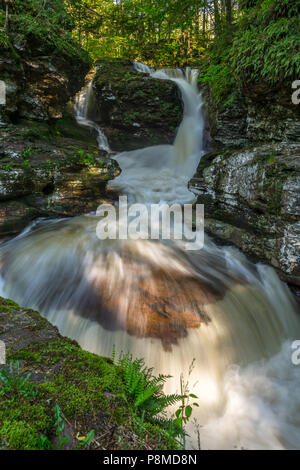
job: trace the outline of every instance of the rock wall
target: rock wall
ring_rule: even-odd
[[[126,59],[103,59],[98,61],[93,82],[93,87],[96,98],[96,105],[94,110],[93,119],[97,121],[104,130],[107,136],[112,149],[118,151],[131,150],[157,144],[173,144],[177,129],[182,119],[183,110],[180,93],[175,83],[171,81],[155,79],[146,74],[140,73],[135,70],[131,61]]]
[[[40,216],[51,217],[59,217],[72,216],[96,210],[106,197],[106,185],[108,180],[113,178],[119,171],[116,162],[100,155],[94,135],[79,127],[72,121],[64,120],[59,120],[54,127],[47,124],[30,121],[26,121],[16,125],[8,125],[0,131],[0,235],[8,235],[20,231],[33,219]]]
[[[36,217],[61,217],[72,216],[96,210],[106,196],[106,184],[118,171],[117,164],[100,153],[96,143],[96,133],[78,126],[66,103],[84,86],[85,76],[90,66],[82,53],[76,57],[70,57],[57,52],[53,46],[29,35],[25,37],[11,31],[11,46],[0,51],[0,80],[4,80],[6,87],[6,103],[0,106],[0,237],[17,233]]]
[[[71,58],[58,53],[46,43],[43,43],[36,38],[30,39],[11,34],[11,48],[0,51],[0,79],[6,83],[6,105],[0,105],[0,122],[16,122],[20,119],[30,119],[42,121],[61,118],[63,114],[66,103],[83,85],[85,76],[89,69],[90,65],[88,60],[84,61],[77,58]]]
[[[299,256],[300,212],[299,196],[300,188],[300,131],[299,108],[291,103],[291,96],[281,90],[268,94],[259,94],[256,90],[234,97],[228,97],[227,107],[216,104],[207,85],[203,91],[213,140],[214,152],[207,155],[200,162],[197,173],[190,184],[198,194],[198,202],[205,204],[206,230],[211,234],[224,241],[233,243],[255,259],[270,263],[278,270],[284,280],[300,285],[300,260]]]

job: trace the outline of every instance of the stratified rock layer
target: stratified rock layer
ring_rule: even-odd
[[[38,216],[51,217],[59,217],[72,216],[96,210],[106,197],[106,183],[119,172],[116,162],[100,155],[94,135],[67,120],[58,120],[55,126],[26,120],[18,125],[7,125],[1,129],[0,138],[0,235],[8,235],[19,232],[32,220]]]
[[[299,202],[300,182],[300,129],[299,110],[291,101],[289,96],[281,91],[261,96],[253,90],[246,94],[233,96],[226,106],[217,105],[207,87],[203,93],[208,111],[210,127],[216,151],[203,157],[199,165],[197,173],[191,183],[198,195],[198,202],[205,204],[205,225],[208,232],[226,242],[231,242],[256,259],[269,263],[279,270],[283,278],[293,283],[300,284],[300,268],[299,247],[300,225],[300,206]]]

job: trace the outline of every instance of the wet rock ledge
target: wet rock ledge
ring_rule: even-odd
[[[153,78],[147,74],[137,72],[134,68],[133,62],[127,59],[103,58],[96,63],[96,71],[93,81],[93,88],[95,95],[95,105],[91,116],[93,120],[100,124],[108,138],[112,151],[126,151],[161,144],[173,144],[177,130],[183,115],[183,106],[180,92],[176,84],[170,80],[164,80]]]
[[[17,125],[7,124],[1,128],[0,137],[0,236],[6,236],[17,233],[33,220],[38,217],[68,217],[94,211],[107,197],[105,189],[108,181],[118,174],[119,170],[117,163],[99,152],[94,134],[77,126],[72,118],[64,118],[52,123],[32,121],[22,121]]]

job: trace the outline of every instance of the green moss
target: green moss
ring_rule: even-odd
[[[0,313],[5,313],[16,309],[19,308],[18,304],[17,304],[11,300],[0,297]]]
[[[93,355],[82,350],[73,341],[59,340],[51,341],[48,345],[35,344],[10,356],[10,359],[18,360],[24,360],[33,364],[43,366],[47,365],[51,367],[57,363],[58,366],[56,374],[51,377],[51,380],[40,386],[42,390],[52,396],[70,418],[77,416],[92,417],[98,408],[112,411],[112,400],[108,401],[104,393],[108,392],[117,396],[119,403],[122,392],[122,382],[119,376],[117,367],[112,364],[110,360]],[[119,416],[123,414],[115,413]]]
[[[128,427],[136,436],[141,425],[139,418],[131,416],[131,412],[123,396],[124,387],[118,366],[110,360],[84,351],[73,341],[64,338],[52,341],[47,344],[36,343],[20,351],[9,354],[9,360],[20,360],[31,366],[48,371],[47,380],[37,386],[38,394],[34,405],[30,403],[22,403],[19,410],[12,405],[10,399],[3,403],[2,417],[6,421],[0,431],[0,437],[12,448],[35,448],[35,441],[41,432],[51,434],[51,410],[55,404],[59,405],[65,417],[72,421],[81,421],[88,424],[89,429],[97,424],[98,416],[108,416],[119,428]],[[141,423],[149,438],[157,440],[158,436],[162,447],[167,445],[168,432],[153,420],[151,422]],[[172,438],[172,448],[176,448],[177,444]],[[22,418],[21,425],[17,425],[19,418]],[[3,412],[9,407],[9,412]]]
[[[48,408],[47,403],[43,403],[43,397],[40,392],[36,399],[39,403],[34,402],[25,398],[20,400],[20,397],[9,397],[5,400],[1,399],[0,410],[0,441],[4,442],[10,449],[22,449],[26,450],[38,448],[36,442],[41,432],[51,432],[53,424]]]
[[[0,437],[5,445],[7,445],[9,449],[14,450],[37,450],[36,442],[39,436],[28,422],[22,421],[17,421],[5,420],[2,425],[0,429]]]
[[[60,336],[57,331],[55,339],[44,343],[44,336],[34,332],[32,336],[33,343],[18,351],[7,348],[7,361],[20,361],[20,375],[31,373],[30,381],[34,379],[34,399],[28,395],[21,395],[16,391],[2,393],[0,403],[0,447],[11,449],[38,449],[41,433],[51,440],[55,434],[53,410],[58,404],[64,417],[68,422],[76,435],[79,429],[80,435],[84,435],[93,428],[98,436],[102,436],[104,427],[115,429],[114,448],[140,448],[142,438],[153,448],[178,448],[179,444],[168,433],[164,426],[151,418],[143,419],[133,413],[124,396],[125,384],[119,365],[114,364],[112,360],[82,350],[75,341]],[[38,312],[30,309],[22,309],[13,301],[0,298],[0,310],[9,314],[0,316],[1,324],[8,327],[16,314],[24,316],[26,328],[32,331],[50,328],[53,335],[53,329],[46,319],[42,318]],[[28,326],[28,317],[33,320],[33,327]],[[13,335],[14,324],[13,322],[8,334]],[[143,438],[139,435],[143,427]],[[108,441],[103,446],[110,445]]]

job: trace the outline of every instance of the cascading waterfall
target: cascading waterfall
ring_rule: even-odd
[[[100,126],[93,121],[88,118],[89,114],[89,107],[93,99],[94,99],[92,85],[92,79],[81,91],[76,97],[75,106],[75,116],[78,124],[95,130],[97,134],[97,141],[99,149],[107,152],[111,152],[109,144],[107,139],[105,135]]]
[[[266,449],[298,448],[300,441],[300,418],[299,369],[291,361],[291,342],[300,338],[300,321],[294,301],[286,285],[281,282],[272,268],[250,263],[236,248],[216,246],[208,237],[202,250],[190,252],[183,250],[180,244],[174,241],[136,240],[99,240],[96,235],[97,216],[87,215],[66,220],[38,221],[18,236],[1,246],[2,294],[26,306],[38,309],[66,335],[76,339],[83,348],[102,355],[110,355],[114,344],[118,352],[130,350],[135,356],[144,357],[148,365],[157,372],[174,376],[168,382],[166,391],[179,392],[180,373],[189,381],[189,390],[198,396],[199,407],[193,413],[200,427],[202,449],[228,449],[233,448]],[[155,71],[136,63],[137,70],[161,79],[170,79],[177,83],[184,101],[184,117],[173,145],[160,145],[115,155],[123,172],[109,185],[127,196],[131,202],[155,203],[192,202],[195,196],[186,187],[194,172],[202,153],[201,97],[196,89],[196,71]],[[77,115],[88,116],[89,89],[82,95]],[[192,422],[188,428],[188,447],[196,446],[197,439]],[[194,358],[194,367],[188,377],[187,372]]]
[[[110,187],[115,188],[126,194],[131,202],[156,203],[165,202],[170,203],[177,202],[183,204],[193,202],[196,196],[187,189],[188,182],[195,173],[199,160],[202,155],[203,124],[201,112],[202,100],[197,88],[197,81],[198,71],[187,69],[186,74],[180,70],[164,70],[155,71],[143,64],[135,63],[136,70],[144,73],[148,73],[155,78],[173,80],[178,86],[182,95],[184,106],[184,117],[178,130],[174,145],[158,145],[128,152],[124,152],[114,157],[122,168],[122,172],[116,179],[111,182]]]

